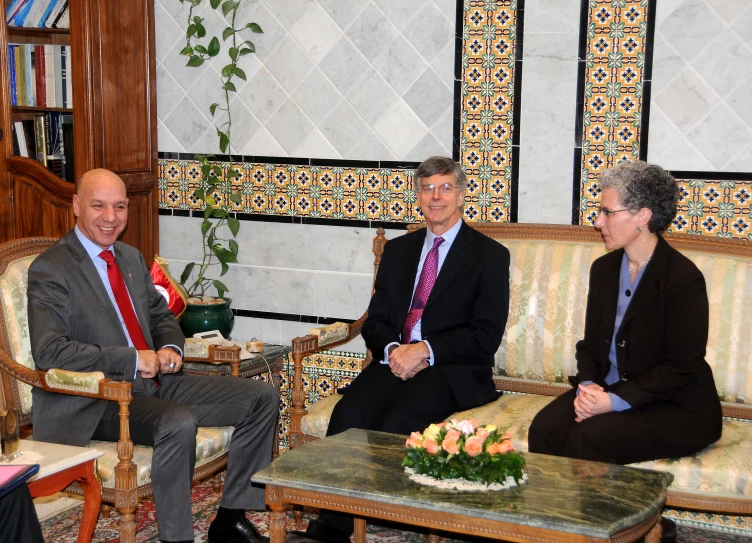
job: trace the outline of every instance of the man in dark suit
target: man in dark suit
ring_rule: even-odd
[[[76,371],[102,371],[107,378],[132,381],[134,397],[130,405],[130,432],[134,443],[153,446],[152,481],[161,541],[194,541],[189,488],[195,463],[196,433],[198,426],[234,426],[222,504],[209,532],[210,543],[267,541],[245,517],[245,510],[265,508],[264,490],[250,486],[250,476],[270,463],[279,402],[275,388],[252,379],[188,376],[181,372],[184,337],[164,298],[156,291],[142,256],[135,248],[116,241],[127,225],[128,201],[124,182],[110,170],[96,169],[82,175],[72,202],[78,225],[35,260],[29,268],[28,307],[32,351],[37,369],[61,368]],[[83,446],[91,439],[117,441],[119,434],[118,403],[54,393],[35,388],[33,413],[34,437],[42,441]]]
[[[467,226],[461,219],[467,180],[458,164],[448,158],[432,157],[421,164],[416,172],[418,202],[428,227],[391,240],[386,245],[374,285],[375,289],[362,330],[363,339],[375,358],[355,379],[333,411],[326,435],[334,435],[352,427],[407,434],[443,420],[452,413],[487,403],[499,397],[492,378],[493,360],[505,330],[509,301],[509,252],[505,247]],[[324,511],[318,519],[310,523],[305,536],[326,543],[347,542],[353,530],[352,518]]]

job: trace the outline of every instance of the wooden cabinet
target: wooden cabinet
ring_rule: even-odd
[[[117,173],[125,182],[129,198],[129,224],[121,240],[140,249],[149,263],[158,250],[157,127],[153,0],[104,1],[98,0],[69,0],[70,30],[24,29],[8,27],[4,21],[0,25],[0,172],[0,242],[27,236],[63,236],[75,223],[71,201],[75,188],[73,184],[62,180],[41,164],[29,158],[13,156],[12,122],[33,109],[12,107],[7,47],[8,43],[70,44],[73,99],[73,125],[76,180],[86,171],[95,168],[107,168]],[[12,0],[4,0],[5,9]]]

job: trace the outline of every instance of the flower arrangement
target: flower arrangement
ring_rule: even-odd
[[[525,459],[514,451],[511,435],[507,433],[501,434],[495,425],[479,425],[475,419],[457,421],[453,420],[437,424],[431,424],[423,433],[413,432],[405,444],[407,451],[402,464],[413,479],[430,484],[423,475],[435,480],[463,480],[495,489],[510,485],[512,480],[518,485],[525,477],[523,470]],[[462,488],[455,485],[449,485],[453,488]]]

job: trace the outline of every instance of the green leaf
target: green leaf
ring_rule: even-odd
[[[217,280],[212,280],[214,286],[217,290],[218,291],[219,297],[221,297],[229,290],[221,281]]]
[[[221,267],[221,271],[220,276],[222,276],[226,274],[229,269],[229,265],[223,262],[220,262]]]
[[[233,62],[236,62],[238,57],[238,49],[234,47],[231,47],[228,51],[229,56]]]
[[[235,32],[234,28],[230,26],[229,26],[224,29],[223,34],[223,41],[226,41],[228,37],[232,36]]]
[[[226,217],[228,216],[228,212],[223,209],[215,209],[214,213],[214,217],[221,219]]]
[[[250,51],[251,52],[255,52],[255,46],[253,43],[253,42],[246,40],[242,45],[246,45]]]
[[[227,13],[234,9],[238,6],[238,2],[234,1],[227,1],[222,4],[222,9],[223,15],[227,16]]]
[[[218,103],[214,103],[210,105],[210,112],[212,116],[214,116],[216,109],[219,105]]]
[[[230,250],[233,254],[237,256],[239,248],[239,246],[237,242],[233,239],[229,240],[229,246]]]
[[[205,198],[205,191],[202,189],[196,189],[198,190],[194,191],[194,195],[197,199],[202,200]]]
[[[196,264],[193,262],[189,262],[191,263],[187,264],[183,271],[181,275],[180,283],[183,284],[187,281],[192,271]]]
[[[186,46],[181,50],[180,55],[189,56],[193,53],[193,48],[190,46]]]
[[[217,165],[212,165],[212,170],[214,174],[218,177],[219,177],[222,175],[222,171],[220,167]]]
[[[204,61],[203,59],[197,56],[191,56],[187,62],[187,66],[192,67],[197,67],[202,65]]]
[[[208,54],[208,50],[202,45],[197,45],[196,47],[195,45],[195,50],[201,54],[205,55]]]
[[[241,191],[237,191],[231,194],[230,195],[230,201],[235,204],[238,205],[242,204],[242,196],[240,192]]]
[[[186,34],[186,38],[189,38],[196,34],[197,30],[197,25],[193,24],[190,24],[187,29]]]
[[[208,54],[212,57],[214,57],[218,55],[220,50],[220,46],[218,38],[215,35],[210,42],[208,50]]]
[[[208,219],[204,219],[202,223],[201,228],[202,236],[205,236],[208,231],[211,227],[211,223]]]
[[[237,218],[233,217],[228,217],[227,221],[227,225],[231,232],[234,238],[235,237],[236,237],[238,233],[240,226],[240,222]]]
[[[228,147],[229,143],[229,139],[225,133],[221,133],[220,136],[219,146],[222,153],[225,153]]]
[[[249,48],[242,48],[241,50],[240,48],[239,55],[241,56],[245,56],[245,55],[253,53],[254,51]]]
[[[210,4],[212,8],[212,9],[216,9],[218,7],[221,0],[210,0]]]
[[[232,92],[237,92],[235,85],[231,81],[227,81],[224,85],[223,88],[224,90]]]
[[[253,32],[256,33],[263,33],[263,31],[261,27],[256,23],[249,23],[245,26],[248,28]]]
[[[247,78],[245,72],[240,68],[236,66],[235,66],[233,70],[233,73],[246,82]]]
[[[239,177],[240,177],[241,173],[233,167],[230,167],[227,172],[227,176],[229,179],[233,179]]]
[[[210,206],[206,206],[204,210],[204,218],[207,219],[211,217],[215,209]],[[213,234],[214,233],[210,234],[213,235]]]
[[[200,38],[202,38],[206,36],[206,31],[205,27],[201,24],[200,23],[195,26],[197,26],[197,30],[196,35]]]

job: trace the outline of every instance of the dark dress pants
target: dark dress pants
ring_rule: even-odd
[[[345,390],[343,398],[336,404],[329,422],[327,436],[337,434],[351,428],[367,429],[406,435],[414,431],[422,432],[429,424],[443,421],[459,408],[441,368],[429,367],[419,372],[412,378],[404,381],[394,376],[389,366],[374,361],[365,368]],[[318,519],[349,535],[354,531],[353,517],[347,515],[323,510]]]
[[[235,426],[230,445],[224,491],[220,505],[232,509],[265,510],[265,491],[263,487],[251,485],[250,478],[255,472],[267,466],[271,461],[279,408],[279,395],[275,388],[261,381],[236,377],[209,377],[186,375],[179,375],[174,378],[165,380],[156,397],[134,395],[130,408],[130,432],[134,444],[154,446],[151,474],[160,539],[169,541],[190,540],[194,539],[191,506],[191,485],[196,453],[196,434],[198,427]],[[92,439],[117,441],[119,436],[118,403],[110,401]]]
[[[670,443],[652,430],[647,422],[657,412],[668,407],[664,402],[656,402],[637,409],[618,412],[610,412],[593,416],[579,423],[575,421],[574,404],[577,389],[571,389],[555,399],[539,412],[532,421],[528,437],[528,448],[530,452],[617,464],[627,464],[665,458],[677,458],[694,454],[705,447]]]
[[[6,541],[16,543],[44,543],[43,537],[40,525],[27,484],[23,484],[0,498],[0,541]]]

